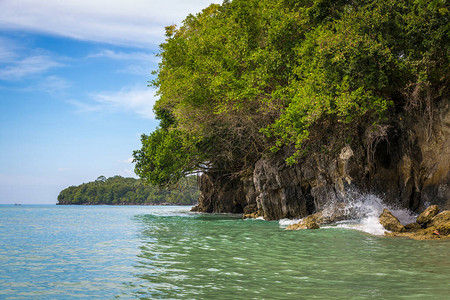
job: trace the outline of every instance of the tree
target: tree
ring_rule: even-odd
[[[242,177],[251,172],[256,161],[269,152],[289,147],[291,155],[286,162],[295,163],[311,149],[340,148],[357,133],[358,128],[366,128],[385,123],[397,113],[410,107],[430,107],[430,103],[448,97],[449,67],[449,20],[445,0],[391,1],[308,0],[304,1],[280,0],[235,0],[209,6],[197,15],[189,15],[180,27],[170,26],[166,28],[166,40],[160,47],[161,62],[152,85],[158,88],[159,99],[153,107],[161,126],[153,133],[142,136],[142,148],[134,152],[137,175],[154,184],[172,184],[184,176],[197,172]]]
[[[120,176],[114,176],[101,181],[100,186],[98,179],[93,182],[83,183],[82,185],[69,187],[61,191],[58,196],[58,204],[152,204],[164,203],[194,205],[199,196],[196,184],[196,178],[192,177],[180,181],[176,189],[163,189],[159,187],[150,185],[145,185],[141,180],[133,178],[124,178]]]
[[[103,176],[99,176],[96,180],[96,182],[103,182],[103,184],[106,180],[106,177],[102,175]]]

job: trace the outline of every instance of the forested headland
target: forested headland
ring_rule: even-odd
[[[58,205],[104,205],[164,205],[194,205],[197,201],[199,194],[197,186],[197,176],[189,176],[184,179],[179,181],[177,186],[173,186],[170,188],[162,188],[144,184],[142,180],[117,176],[107,178],[100,176],[95,181],[82,184],[78,186],[72,186],[62,190],[58,196]]]
[[[166,28],[166,40],[161,46],[159,55],[162,61],[152,84],[158,88],[159,99],[154,109],[161,126],[155,131],[142,137],[142,149],[135,152],[136,174],[156,184],[175,182],[187,173],[217,169],[229,174],[246,173],[264,153],[290,146],[293,151],[286,161],[291,165],[310,150],[335,151],[351,141],[361,128],[370,128],[374,138],[382,138],[390,118],[403,111],[416,109],[429,110],[431,105],[448,93],[449,73],[449,23],[446,1],[378,1],[316,0],[312,1],[270,0],[235,0],[209,6],[197,15],[189,15],[180,27],[173,25]]]
[[[201,173],[199,210],[210,212],[255,212],[269,219],[304,216],[320,209],[328,202],[344,198],[346,188],[354,186],[361,190],[381,193],[401,206],[416,209],[434,201],[447,205],[450,197],[449,183],[449,81],[450,77],[449,12],[446,0],[351,1],[347,0],[235,0],[211,5],[196,15],[188,15],[180,26],[173,25],[166,27],[166,41],[160,45],[160,65],[151,84],[157,88],[159,98],[153,108],[160,125],[154,132],[142,135],[142,148],[134,152],[137,174],[149,183],[169,186],[188,174]]]

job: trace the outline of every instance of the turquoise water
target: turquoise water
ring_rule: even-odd
[[[339,226],[315,230],[285,231],[279,223],[260,220],[241,220],[239,216],[190,214],[187,207],[115,206],[0,206],[0,299],[311,299],[450,299],[450,242],[418,241],[380,237]]]

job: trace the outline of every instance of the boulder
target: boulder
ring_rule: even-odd
[[[386,233],[387,236],[403,237],[407,237],[418,240],[450,240],[450,211],[446,210],[433,217],[430,221],[426,223],[427,227],[414,231],[410,229],[406,229],[406,232],[394,232]],[[404,227],[416,227],[418,226],[409,224]],[[417,224],[416,222],[411,224]]]
[[[327,207],[323,210],[319,212],[314,214],[316,217],[316,222],[319,224],[327,224],[334,223],[339,221],[351,219],[354,212],[344,203],[340,202],[341,203],[336,203]]]
[[[255,219],[259,217],[260,217],[262,216],[258,213],[260,212],[254,212],[252,213],[244,214],[243,217],[243,219],[251,218]]]
[[[385,208],[379,218],[380,224],[386,229],[393,232],[401,232],[405,231],[405,228],[400,222],[389,210],[386,209]]]
[[[417,223],[422,225],[428,223],[432,218],[438,214],[440,209],[438,205],[431,205],[417,217],[416,222],[417,220]]]
[[[421,225],[415,222],[413,223],[411,223],[404,226],[407,233],[408,232],[415,232],[422,229]]]
[[[434,216],[428,224],[428,228],[431,228],[435,230],[441,235],[449,235],[450,233],[450,211],[446,210]]]
[[[318,229],[320,228],[318,224],[316,222],[316,218],[314,215],[310,215],[306,217],[299,223],[287,226],[286,230],[290,230],[309,229]]]

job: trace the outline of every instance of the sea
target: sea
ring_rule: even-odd
[[[268,221],[257,219],[242,219],[242,215],[192,213],[189,206],[69,206],[45,205],[0,205],[0,299],[450,299],[450,241],[418,241],[407,239],[385,237],[376,217],[382,208],[378,200],[369,197],[359,204],[362,212],[359,216],[314,230],[284,230],[293,220]],[[404,218],[414,218],[412,214],[398,209],[397,214]]]

